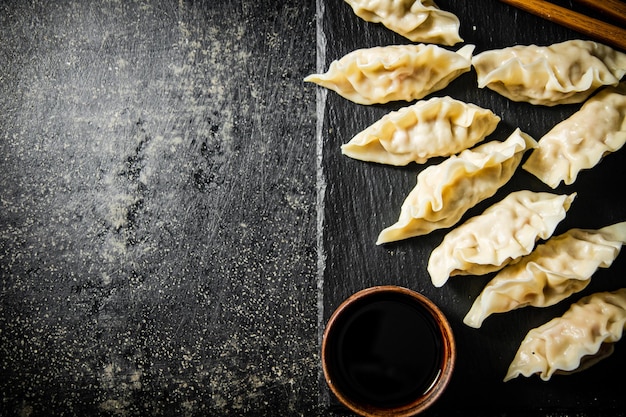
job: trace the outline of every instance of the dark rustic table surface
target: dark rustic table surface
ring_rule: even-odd
[[[430,415],[497,416],[624,415],[623,384],[610,384],[626,367],[626,344],[619,342],[614,356],[585,373],[544,383],[532,378],[501,383],[506,365],[528,327],[565,308],[562,304],[546,312],[524,312],[488,322],[482,330],[469,330],[460,321],[485,280],[460,280],[436,290],[424,275],[427,252],[443,237],[442,233],[382,247],[373,245],[378,232],[396,219],[400,205],[421,167],[392,168],[354,161],[340,155],[338,146],[396,105],[359,106],[302,81],[306,75],[326,69],[330,62],[357,48],[407,42],[381,26],[360,21],[343,0],[179,0],[7,0],[0,3],[0,416],[183,416],[258,415],[276,416],[345,414],[323,384],[319,359],[320,334],[333,309],[352,292],[376,284],[399,284],[423,292],[439,304],[449,317],[458,338],[459,361],[453,382]],[[461,35],[479,51],[521,43],[546,43],[585,37],[491,0],[438,1],[439,5],[461,17]],[[622,179],[626,177],[625,153],[608,156],[599,167],[582,175],[576,185],[560,188],[580,193],[570,215],[560,228],[597,226],[625,219]],[[512,103],[488,91],[477,90],[473,73],[465,74],[441,93],[491,108],[504,119],[498,137],[517,126],[537,138],[578,106],[547,109]],[[622,255],[609,270],[600,272],[588,291],[622,287],[626,261]],[[542,186],[521,171],[504,190]]]

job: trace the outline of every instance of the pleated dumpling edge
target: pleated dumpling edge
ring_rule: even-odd
[[[308,75],[304,80],[334,91],[342,97],[358,104],[366,105],[387,103],[393,101],[414,101],[440,90],[462,74],[470,71],[472,56],[475,46],[470,44],[464,46],[455,52],[433,44],[412,44],[410,45],[392,45],[358,49],[331,63],[326,73]]]
[[[430,158],[450,156],[469,148],[482,141],[494,131],[501,119],[489,109],[482,108],[472,103],[467,103],[445,96],[422,100],[414,104],[389,113],[356,135],[347,143],[341,146],[341,150],[344,155],[359,160],[397,166],[403,166],[413,162],[424,163]]]
[[[536,105],[553,106],[563,104],[581,103],[600,87],[610,85],[615,86],[626,73],[626,54],[610,47],[596,42],[575,39],[546,46],[528,45],[519,45],[481,52],[472,58],[472,65],[476,72],[479,89],[486,87],[514,101],[528,102]]]
[[[389,29],[414,42],[433,43],[451,46],[463,41],[459,34],[460,22],[456,15],[448,11],[444,11],[431,1],[418,0],[412,1],[382,0],[375,1],[367,0],[344,0],[352,7],[354,14],[366,21],[374,23],[380,23]]]
[[[376,243],[381,244],[427,234],[435,230],[450,227],[456,224],[470,208],[495,194],[497,190],[510,180],[520,163],[525,151],[537,145],[534,139],[518,128],[503,142],[494,140],[449,157],[439,164],[429,166],[418,174],[416,186],[407,196],[401,207],[400,214],[397,222],[381,231]]]

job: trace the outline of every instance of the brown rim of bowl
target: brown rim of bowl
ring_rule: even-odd
[[[404,287],[391,285],[369,287],[359,291],[349,297],[338,306],[331,316],[324,331],[321,350],[323,371],[325,380],[331,391],[343,405],[357,414],[368,417],[405,417],[414,416],[426,410],[441,396],[451,379],[456,359],[456,350],[455,341],[451,326],[442,311],[427,297],[419,293]],[[436,380],[426,394],[407,404],[391,408],[380,408],[357,403],[343,394],[333,382],[331,373],[328,368],[326,357],[327,353],[326,342],[328,335],[341,313],[358,300],[380,293],[392,293],[405,295],[421,303],[432,316],[437,324],[443,338],[442,343],[443,350],[442,361],[442,369]]]

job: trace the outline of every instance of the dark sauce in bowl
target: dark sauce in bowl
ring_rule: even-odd
[[[354,311],[338,332],[335,348],[337,352],[337,381],[349,394],[380,407],[389,407],[405,404],[427,392],[440,371],[441,361],[441,336],[428,312],[419,306],[407,302],[400,297],[392,300],[388,296],[361,306],[356,306]]]
[[[424,401],[439,381],[446,364],[446,351],[449,359],[449,346],[445,345],[445,338],[435,313],[426,299],[426,305],[415,298],[408,290],[400,291],[374,291],[345,304],[329,323],[332,327],[325,335],[323,355],[327,377],[334,391],[348,404],[358,404],[367,409],[378,410],[391,410],[395,408],[411,407]]]

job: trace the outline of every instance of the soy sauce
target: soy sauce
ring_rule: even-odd
[[[402,295],[385,294],[373,296],[351,307],[345,319],[338,324],[334,339],[327,342],[334,358],[336,372],[335,383],[342,392],[358,401],[368,403],[376,407],[389,408],[410,403],[428,391],[439,375],[442,361],[442,347],[441,334],[431,314],[422,306]]]

